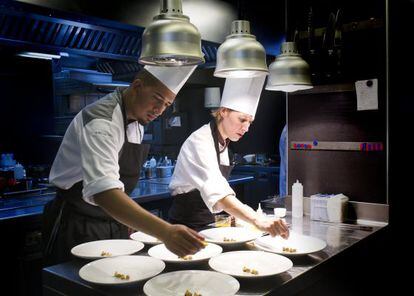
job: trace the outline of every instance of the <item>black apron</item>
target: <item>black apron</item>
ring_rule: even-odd
[[[169,212],[169,221],[174,224],[183,224],[197,231],[199,231],[208,228],[208,224],[215,222],[214,216],[206,206],[201,196],[200,191],[196,189],[186,193],[173,196],[173,202]],[[228,166],[220,164],[220,156],[217,125],[213,119],[210,124],[210,125],[215,147],[218,162],[221,173],[226,179],[228,179],[234,166],[232,163],[231,151],[228,148],[229,154],[229,158],[231,165]]]
[[[67,190],[58,189],[56,197],[45,206],[43,217],[43,233],[42,233],[44,245],[44,265],[47,266],[67,261],[71,259],[71,248],[79,244],[91,241],[106,239],[129,239],[128,228],[114,219],[98,206],[94,206],[89,204],[83,200],[82,195],[83,183],[80,181]],[[125,141],[120,152],[118,164],[119,168],[120,180],[124,183],[125,193],[130,194],[136,186],[140,175],[140,170],[148,154],[150,146],[146,144],[129,143],[126,132],[127,124],[125,111],[122,107],[125,124]]]

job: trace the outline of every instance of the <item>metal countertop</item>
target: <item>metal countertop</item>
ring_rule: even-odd
[[[319,238],[327,242],[327,247],[323,250],[316,253],[300,256],[290,257],[294,265],[290,270],[281,274],[265,278],[239,280],[241,287],[237,295],[291,295],[303,288],[304,282],[318,277],[324,262],[334,262],[337,255],[356,247],[358,242],[373,236],[388,224],[366,225],[356,225],[340,223],[332,223],[310,220],[308,215],[298,219],[286,218],[287,222],[291,224],[292,231]],[[145,282],[123,286],[103,286],[90,284],[79,277],[78,272],[81,267],[89,261],[76,259],[69,262],[45,268],[43,272],[43,287],[52,295],[70,294],[75,295],[144,295],[142,288]],[[180,265],[174,265],[168,264],[164,272],[186,269],[192,269],[211,270],[207,263],[189,265],[184,268]],[[255,249],[254,244],[248,243],[242,249]],[[138,255],[147,255],[147,247]],[[230,251],[240,250],[240,249],[230,249]]]

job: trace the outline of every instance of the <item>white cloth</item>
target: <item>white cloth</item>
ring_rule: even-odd
[[[250,115],[254,117],[256,113],[260,98],[266,76],[257,76],[259,77],[247,78],[226,78],[225,87],[224,85],[223,93],[220,106],[224,107]]]
[[[229,195],[236,195],[227,180],[222,175],[217,160],[217,156],[211,131],[210,124],[206,124],[191,134],[184,143],[181,148],[169,188],[173,196],[179,194],[186,193],[195,189],[199,190],[202,198],[208,208],[213,214],[223,210],[216,206],[217,201]],[[220,155],[220,163],[224,165],[229,165],[228,149],[226,148]]]
[[[95,205],[93,197],[96,194],[110,189],[117,188],[124,190],[124,185],[120,180],[118,160],[120,151],[125,140],[124,123],[120,104],[114,103],[111,118],[94,118],[85,125],[83,120],[82,111],[77,114],[69,126],[67,130],[52,166],[49,178],[50,183],[62,189],[68,189],[78,182],[83,180],[83,198],[87,202]],[[142,140],[144,129],[138,122],[132,122],[127,127],[127,136],[130,142],[139,144]],[[115,92],[99,100],[103,100],[112,95],[111,99],[116,100],[116,96],[121,94],[119,92]]]
[[[160,81],[168,88],[174,93],[177,94],[191,75],[197,66],[198,65],[192,66],[166,67],[160,66],[152,66],[146,65],[148,66],[143,67],[148,71]]]

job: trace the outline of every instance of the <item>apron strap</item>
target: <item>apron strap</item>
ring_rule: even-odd
[[[169,212],[169,221],[172,223],[178,223],[183,224],[198,231],[207,228],[209,224],[214,223],[214,216],[206,206],[202,198],[199,190],[194,190],[189,192],[173,196],[173,202]],[[217,128],[215,121],[213,120],[210,125],[214,142],[218,164],[221,173],[227,180],[231,172],[233,166],[220,165],[220,152],[219,152]]]
[[[47,242],[47,244],[45,248],[45,254],[47,255],[51,254],[51,252],[53,248],[55,242],[61,225],[62,215],[66,202],[67,201],[63,200],[59,208],[59,212],[56,218],[49,238]]]
[[[214,119],[210,121],[210,126],[212,135],[214,142],[214,147],[215,147],[218,164],[220,165],[220,154],[219,147],[218,134],[218,130],[217,125],[215,120]]]

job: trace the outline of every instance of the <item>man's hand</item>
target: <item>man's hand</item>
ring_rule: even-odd
[[[287,224],[281,219],[276,220],[263,218],[255,221],[255,226],[259,229],[267,232],[272,236],[280,235],[282,238],[287,239],[289,236],[289,230]]]
[[[202,248],[204,248],[204,244],[201,242],[205,239],[195,231],[183,225],[170,225],[168,228],[167,235],[162,239],[166,247],[172,252],[181,257],[198,252]]]

